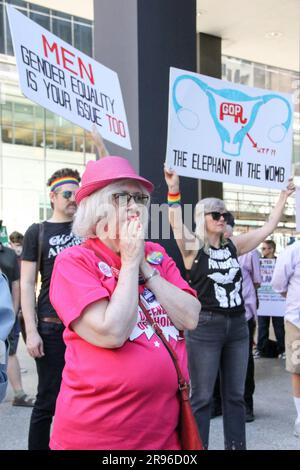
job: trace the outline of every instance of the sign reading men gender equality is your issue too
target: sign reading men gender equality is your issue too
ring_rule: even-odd
[[[90,131],[94,123],[102,136],[102,137],[124,148],[131,149],[131,145],[123,99],[117,73],[97,62],[29,19],[12,7],[7,5],[7,9],[19,75],[20,87],[26,97],[53,112],[81,127]]]
[[[176,171],[179,175],[209,180],[276,188],[285,188],[291,169],[292,147],[292,121],[293,111],[291,95],[239,85],[175,68],[170,68],[168,136],[166,162],[168,167]]]

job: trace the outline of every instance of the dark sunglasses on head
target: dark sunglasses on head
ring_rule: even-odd
[[[223,216],[224,221],[227,223],[230,219],[230,213],[226,212],[222,213],[216,211],[212,211],[212,212],[205,213],[205,215],[211,215],[213,220],[215,221],[219,221],[222,216]]]
[[[67,190],[63,190],[65,191],[57,192],[57,194],[61,194],[63,198],[68,199],[69,199],[73,196],[75,195],[75,191]]]
[[[130,202],[132,198],[136,204],[144,205],[146,206],[149,200],[149,196],[141,193],[137,193],[133,194],[127,192],[123,192],[121,193],[117,193],[112,195],[115,201],[119,204],[127,204],[127,206]]]

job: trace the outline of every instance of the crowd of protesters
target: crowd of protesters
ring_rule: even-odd
[[[7,276],[16,320],[8,336],[9,348],[5,349],[5,338],[1,339],[1,362],[9,350],[7,373],[14,392],[13,405],[32,407],[28,444],[29,450],[106,449],[132,449],[178,450],[182,448],[179,431],[180,409],[177,373],[169,353],[157,332],[159,328],[175,353],[185,380],[191,384],[191,403],[204,450],[209,447],[210,421],[214,414],[214,403],[217,398],[224,423],[224,449],[246,449],[245,424],[254,420],[253,394],[255,389],[253,353],[256,323],[259,328],[255,358],[262,358],[265,344],[269,339],[269,326],[271,317],[277,342],[277,351],[291,374],[296,416],[294,435],[300,436],[300,288],[300,241],[291,245],[277,258],[273,279],[274,290],[286,297],[285,326],[283,317],[257,316],[258,299],[257,290],[261,283],[258,247],[262,244],[262,257],[274,259],[276,246],[270,237],[280,221],[287,200],[295,190],[292,179],[282,192],[268,219],[262,227],[234,236],[234,220],[223,201],[213,197],[200,200],[195,207],[195,230],[192,234],[184,224],[179,176],[165,166],[164,173],[168,194],[169,220],[186,272],[183,278],[174,261],[160,244],[145,241],[153,183],[137,174],[125,158],[108,156],[100,135],[93,135],[101,159],[89,162],[81,178],[77,170],[66,168],[58,170],[47,180],[52,211],[50,219],[30,226],[24,235],[14,231],[10,237],[11,249],[0,245],[0,269]],[[29,354],[35,359],[38,378],[37,397],[29,397],[23,389],[21,370],[17,356],[20,322],[24,322],[23,334]],[[37,286],[39,277],[41,286],[36,302]],[[21,278],[19,267],[21,257]]]

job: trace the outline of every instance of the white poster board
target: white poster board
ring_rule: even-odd
[[[94,123],[102,136],[102,137],[124,148],[131,149],[129,132],[121,90],[117,73],[92,59],[34,22],[12,7],[7,5],[7,10],[17,64],[21,91],[27,98],[83,128],[90,131]]]
[[[296,231],[299,232],[300,232],[300,187],[296,187]]]
[[[292,128],[293,108],[291,95],[249,87],[232,83],[179,69],[170,68],[168,134],[166,160],[167,166],[176,171],[179,175],[208,180],[275,188],[284,188],[291,173],[292,145]]]
[[[274,292],[272,288],[271,283],[272,278],[276,260],[274,259],[266,259],[262,258],[260,261],[261,278],[262,278],[261,286],[258,290],[259,308],[256,314],[263,316],[284,316],[285,312],[285,298],[278,293]]]

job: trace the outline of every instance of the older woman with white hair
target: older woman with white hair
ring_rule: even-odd
[[[198,322],[200,305],[195,292],[182,278],[174,262],[160,245],[144,241],[144,235],[146,227],[150,193],[154,187],[151,183],[137,174],[125,158],[108,156],[101,160],[89,162],[82,178],[82,185],[75,195],[78,208],[73,227],[73,232],[86,239],[82,245],[65,250],[57,257],[52,277],[50,293],[51,301],[65,326],[66,360],[61,387],[56,406],[54,425],[50,443],[51,449],[172,449],[181,449],[178,428],[180,409],[177,373],[170,356],[157,332],[158,325],[176,353],[186,381],[188,380],[187,359],[183,330],[195,328]]]
[[[216,198],[206,198],[199,201],[195,209],[195,234],[191,233],[183,223],[178,174],[165,167],[165,179],[168,187],[169,219],[188,274],[190,286],[196,290],[202,307],[197,328],[186,334],[192,390],[191,402],[204,448],[208,448],[212,397],[217,374],[220,369],[225,449],[246,449],[244,390],[248,359],[249,341],[242,290],[242,276],[237,257],[254,249],[269,235],[274,231],[282,215],[287,198],[294,192],[294,185],[290,179],[287,189],[281,192],[278,201],[269,218],[262,227],[243,234],[226,239],[224,234],[229,216],[223,201]]]

